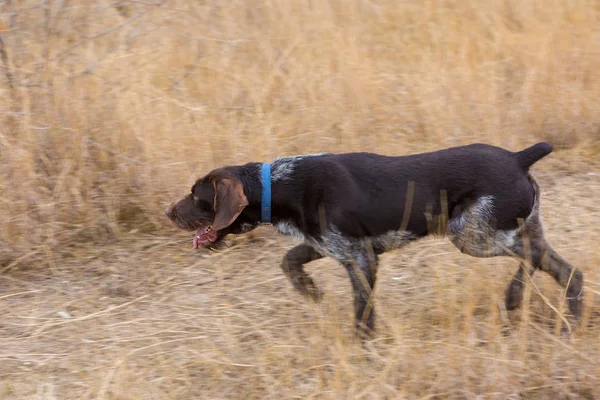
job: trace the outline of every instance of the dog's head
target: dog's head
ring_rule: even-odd
[[[193,241],[194,250],[201,246],[209,248],[215,247],[228,233],[244,233],[253,228],[258,224],[252,224],[248,221],[243,221],[238,217],[249,203],[244,191],[243,185],[237,176],[226,168],[220,168],[212,171],[205,176],[197,180],[191,189],[190,193],[172,204],[165,210],[165,214],[178,227],[183,230],[196,231]]]

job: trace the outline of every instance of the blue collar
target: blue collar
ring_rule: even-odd
[[[261,167],[262,194],[261,199],[261,222],[266,223],[271,223],[271,164],[267,163],[263,163]]]

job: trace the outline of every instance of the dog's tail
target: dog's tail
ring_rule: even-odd
[[[518,152],[514,152],[513,154],[516,160],[517,164],[522,170],[527,171],[535,163],[553,151],[553,147],[549,144],[545,142],[541,142]]]

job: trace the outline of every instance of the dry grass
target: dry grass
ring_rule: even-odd
[[[441,1],[306,1],[258,0],[229,2],[177,0],[149,1],[16,0],[0,2],[0,199],[0,313],[0,399],[377,398],[600,398],[599,275],[600,191],[600,4],[596,1],[487,0]],[[265,230],[237,241],[229,251],[207,257],[189,250],[189,237],[175,232],[162,215],[165,204],[186,191],[195,177],[218,165],[268,160],[279,155],[325,151],[367,150],[388,154],[404,154],[477,141],[518,149],[542,139],[552,142],[558,150],[534,168],[544,190],[543,215],[554,247],[586,273],[588,293],[584,326],[568,338],[559,334],[563,292],[543,274],[536,275],[529,306],[510,315],[502,308],[503,290],[517,265],[506,259],[477,260],[460,254],[445,241],[428,240],[384,257],[377,294],[381,332],[365,349],[352,340],[350,286],[344,271],[331,260],[319,260],[308,268],[328,295],[320,307],[300,301],[278,269],[279,259],[292,243]],[[61,319],[56,312],[67,311],[73,318]]]

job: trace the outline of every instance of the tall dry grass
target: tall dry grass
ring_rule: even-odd
[[[0,316],[0,399],[210,399],[225,398],[514,399],[597,398],[600,394],[600,341],[598,335],[600,276],[597,242],[600,224],[598,165],[600,150],[600,5],[597,0],[454,0],[197,1],[193,0],[7,0],[0,3]],[[236,246],[208,258],[184,250],[192,244],[184,237],[168,238],[174,232],[162,212],[167,203],[187,190],[193,180],[215,166],[298,153],[365,150],[389,154],[404,154],[477,141],[518,149],[540,140],[551,141],[558,151],[538,170],[544,198],[542,210],[552,245],[585,273],[587,295],[582,327],[570,336],[561,336],[565,295],[546,274],[537,273],[522,308],[509,315],[503,305],[503,291],[517,267],[515,260],[469,258],[450,244],[432,240],[383,256],[375,298],[380,318],[378,336],[364,347],[352,341],[352,294],[345,271],[328,258],[307,267],[327,296],[319,307],[300,299],[277,266],[291,241],[270,237],[268,230],[239,238]]]
[[[1,53],[0,208],[0,252],[10,267],[41,254],[47,259],[70,243],[118,238],[124,230],[154,231],[165,224],[162,211],[168,201],[186,190],[192,180],[216,165],[268,159],[280,155],[321,151],[376,151],[388,154],[402,154],[479,141],[516,149],[543,139],[559,147],[597,147],[600,136],[600,7],[597,1],[486,0],[436,1],[298,1],[264,0],[222,2],[154,1],[10,0],[0,4]]]

